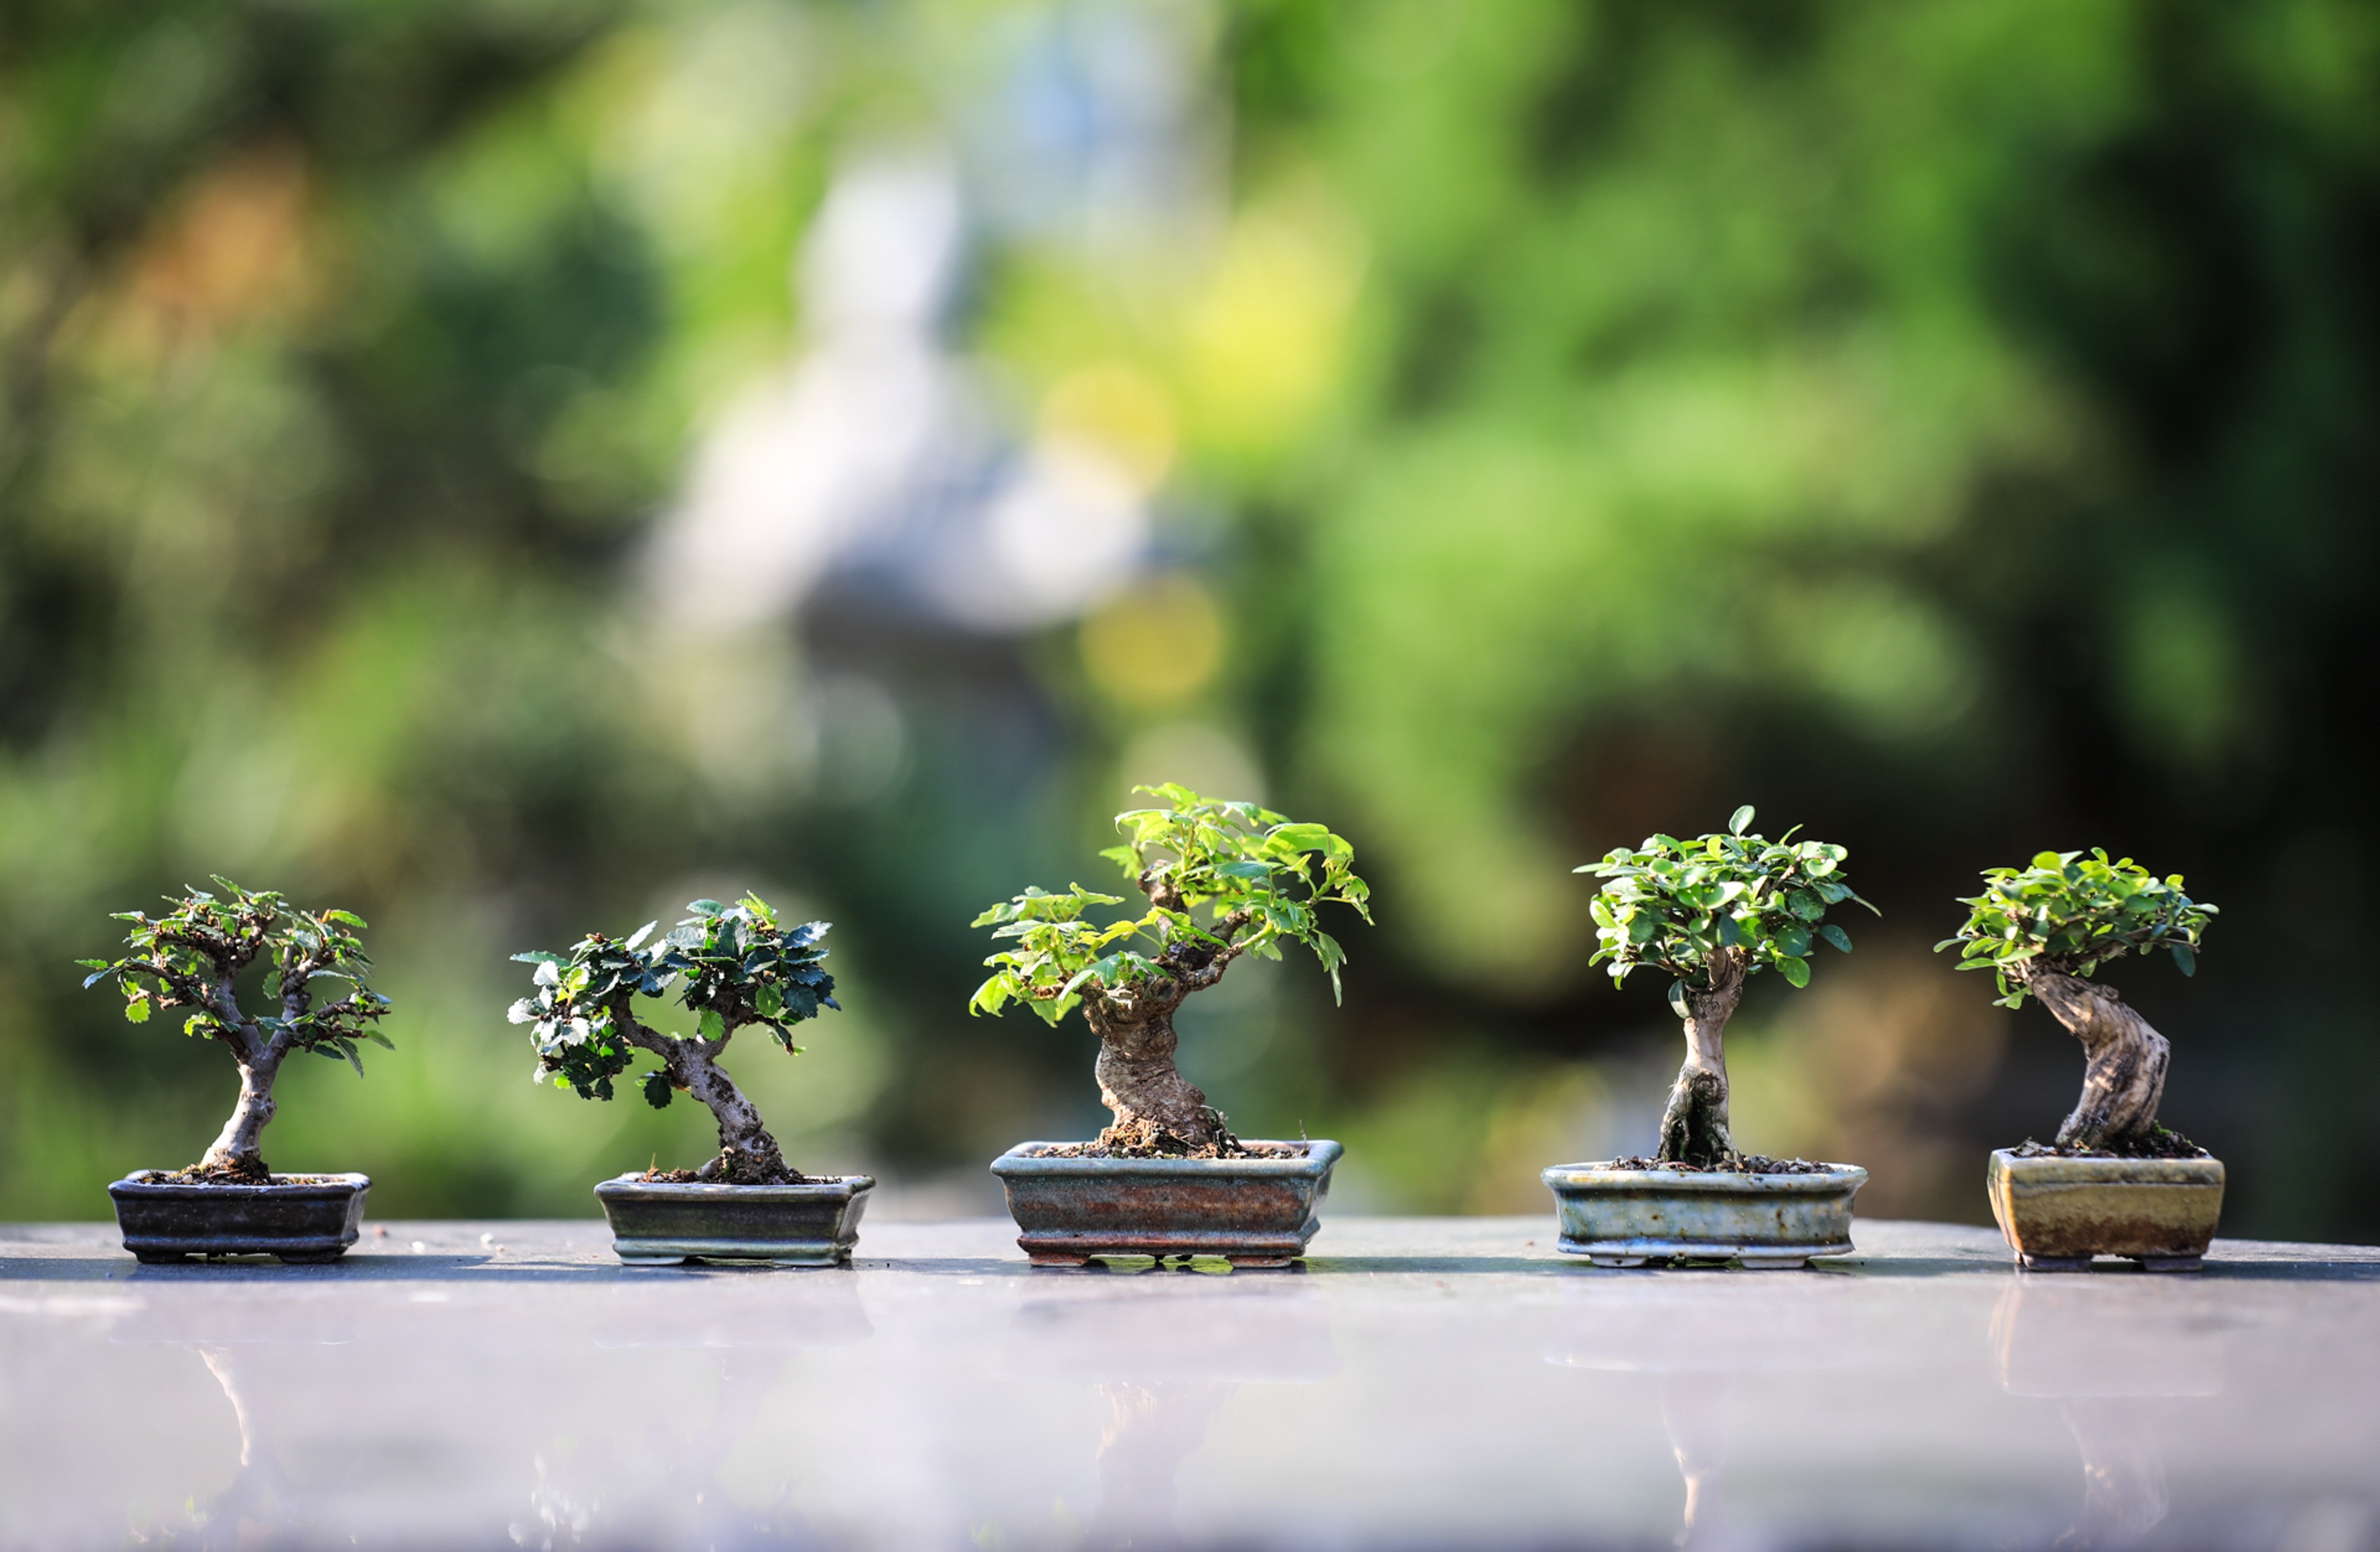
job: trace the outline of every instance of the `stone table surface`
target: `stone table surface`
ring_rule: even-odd
[[[1557,1255],[1546,1219],[1328,1219],[1304,1272],[1028,1268],[1005,1221],[869,1224],[850,1269],[622,1268],[599,1221],[385,1223],[338,1265],[136,1267],[105,1224],[0,1227],[0,1546],[71,1549],[146,1543],[254,1547],[2241,1547],[2348,1552],[2380,1546],[2380,1249],[2218,1241],[2204,1274],[2153,1277],[2108,1261],[2088,1275],[2019,1274],[1990,1230],[1860,1219],[1857,1254],[1800,1272],[1600,1270]]]

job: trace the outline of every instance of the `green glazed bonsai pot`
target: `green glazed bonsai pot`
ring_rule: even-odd
[[[874,1178],[864,1175],[817,1178],[798,1184],[758,1185],[649,1181],[638,1174],[624,1174],[594,1187],[614,1234],[615,1253],[628,1265],[674,1265],[691,1261],[762,1262],[798,1267],[828,1267],[848,1262]]]
[[[358,1238],[370,1180],[359,1173],[270,1176],[270,1183],[184,1182],[168,1180],[166,1171],[140,1170],[109,1185],[126,1247],[143,1264],[174,1264],[191,1256],[271,1255],[287,1263],[320,1263],[336,1260]]]
[[[1604,1267],[1631,1267],[1671,1261],[1740,1261],[1749,1270],[1803,1267],[1811,1257],[1850,1254],[1852,1199],[1868,1172],[1860,1167],[1830,1164],[1816,1172],[1770,1173],[1621,1169],[1599,1162],[1550,1167],[1540,1176],[1556,1195],[1560,1227],[1559,1248]]]
[[[1318,1210],[1343,1146],[1331,1139],[1292,1142],[1247,1140],[1255,1157],[1210,1158],[1064,1157],[1053,1151],[1068,1145],[1028,1141],[1010,1149],[990,1166],[1002,1182],[1012,1215],[1022,1231],[1017,1242],[1037,1267],[1079,1267],[1094,1256],[1224,1256],[1235,1267],[1286,1267],[1302,1255],[1318,1227]]]

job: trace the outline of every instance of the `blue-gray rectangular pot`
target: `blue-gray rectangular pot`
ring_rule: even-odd
[[[594,1191],[613,1229],[618,1258],[629,1265],[675,1265],[693,1260],[768,1262],[787,1266],[825,1267],[848,1262],[873,1178],[863,1175],[819,1178],[797,1184],[764,1185],[649,1181],[632,1172],[598,1184]]]
[[[1859,1167],[1831,1164],[1814,1173],[1765,1173],[1614,1169],[1605,1162],[1548,1167],[1540,1176],[1557,1197],[1562,1252],[1587,1256],[1597,1266],[1639,1267],[1650,1262],[1739,1260],[1749,1269],[1801,1267],[1812,1257],[1852,1253],[1852,1198],[1868,1173]]]
[[[166,1179],[168,1171],[142,1170],[109,1184],[126,1249],[144,1264],[173,1264],[193,1255],[272,1255],[285,1262],[320,1263],[337,1259],[357,1239],[370,1182],[361,1173],[270,1176],[270,1183],[179,1182]]]
[[[1012,1215],[1022,1231],[1017,1242],[1037,1267],[1072,1267],[1105,1255],[1220,1256],[1236,1267],[1281,1267],[1302,1255],[1318,1227],[1318,1207],[1327,1194],[1331,1169],[1344,1150],[1336,1141],[1284,1142],[1247,1140],[1257,1157],[1208,1159],[1057,1157],[1050,1150],[1068,1145],[1038,1142],[1020,1143],[990,1166],[1002,1182]]]

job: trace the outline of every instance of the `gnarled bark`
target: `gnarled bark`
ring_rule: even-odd
[[[728,1040],[674,1039],[661,1035],[636,1020],[624,1001],[613,1011],[618,1026],[628,1033],[630,1042],[661,1057],[666,1080],[674,1087],[688,1093],[710,1110],[718,1128],[722,1151],[694,1171],[700,1180],[736,1184],[798,1184],[809,1179],[789,1164],[756,1109],[717,1061]]]
[[[2146,1140],[2153,1130],[2169,1061],[2169,1043],[2111,988],[2050,969],[2034,968],[2023,976],[2024,985],[2083,1046],[2086,1061],[2084,1082],[2077,1105],[2059,1129],[2055,1141],[2059,1147],[2108,1148]]]
[[[1685,982],[1683,1020],[1687,1052],[1664,1112],[1657,1159],[1706,1168],[1730,1167],[1739,1160],[1729,1129],[1729,1087],[1723,1049],[1723,1029],[1741,1000],[1745,970],[1742,950],[1725,948],[1712,957],[1706,988]]]
[[[1226,1152],[1236,1146],[1220,1115],[1178,1071],[1172,1013],[1191,992],[1214,985],[1241,949],[1232,940],[1247,918],[1237,912],[1215,922],[1210,940],[1185,939],[1170,942],[1158,957],[1160,972],[1146,981],[1115,988],[1091,988],[1084,1004],[1085,1018],[1102,1044],[1095,1066],[1103,1101],[1115,1118],[1098,1141],[1116,1152]],[[1138,881],[1154,904],[1169,909],[1183,909],[1183,898],[1161,865],[1144,870]]]
[[[259,1052],[237,1051],[240,1078],[239,1099],[231,1116],[193,1172],[207,1177],[263,1182],[271,1178],[261,1150],[261,1134],[278,1109],[271,1092],[285,1053],[271,1049]]]
[[[1230,1139],[1219,1113],[1208,1105],[1205,1095],[1180,1073],[1174,1061],[1178,1040],[1171,1016],[1181,997],[1153,990],[1134,1001],[1104,997],[1086,1005],[1086,1017],[1101,1042],[1095,1067],[1103,1103],[1112,1111],[1113,1122],[1100,1134],[1099,1144],[1112,1149],[1197,1152],[1224,1146]]]

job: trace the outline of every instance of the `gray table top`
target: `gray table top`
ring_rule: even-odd
[[[2380,1546],[2380,1249],[2218,1241],[2204,1274],[2020,1275],[1992,1231],[1861,1219],[1857,1254],[1800,1272],[1598,1270],[1555,1253],[1549,1219],[1328,1219],[1304,1272],[1027,1268],[1005,1221],[869,1224],[850,1270],[620,1267],[600,1221],[377,1224],[341,1265],[137,1267],[104,1224],[0,1226],[0,1546],[58,1548],[125,1545],[603,1547],[1622,1546],[2228,1546],[2338,1552]]]

